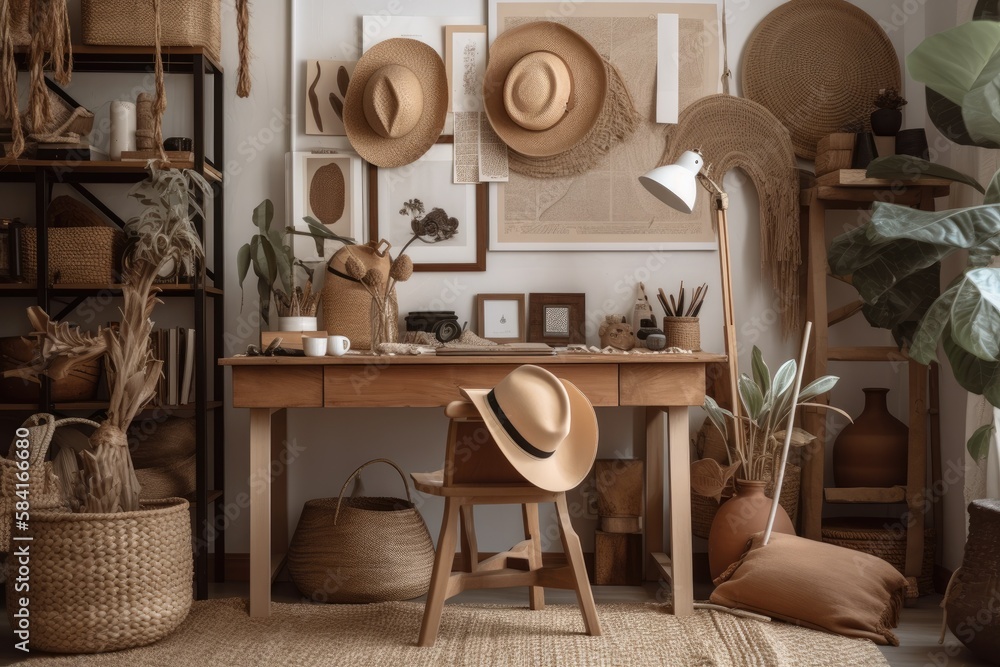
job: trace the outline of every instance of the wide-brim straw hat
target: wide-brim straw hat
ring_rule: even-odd
[[[596,124],[604,104],[608,83],[604,61],[594,47],[576,32],[558,23],[538,21],[511,28],[498,36],[490,47],[488,64],[484,80],[484,105],[487,116],[495,132],[513,151],[532,157],[549,157],[571,149],[582,141]],[[518,95],[519,89],[533,94]]]
[[[535,486],[548,491],[561,492],[575,487],[587,476],[596,458],[598,442],[598,425],[594,409],[588,398],[572,383],[558,378],[539,366],[523,365],[511,372],[492,389],[461,388],[461,393],[473,403],[501,451],[516,470]]]
[[[376,44],[363,54],[356,66],[350,81],[344,104],[344,123],[347,136],[351,144],[362,158],[378,167],[389,168],[410,164],[425,154],[441,135],[446,120],[449,94],[446,71],[442,59],[433,48],[419,41],[406,38],[392,38]]]

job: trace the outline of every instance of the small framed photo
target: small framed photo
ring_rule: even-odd
[[[585,329],[585,293],[531,293],[529,297],[528,342],[556,345],[582,344],[586,342]]]
[[[359,243],[364,242],[362,159],[353,153],[339,151],[334,153],[294,152],[287,155],[289,226],[299,231],[308,229],[303,218],[311,216],[337,235],[352,238]],[[321,252],[313,237],[295,234],[293,244],[293,251],[296,258],[306,261],[316,261],[329,258],[341,246],[338,242],[326,241]]]
[[[479,327],[479,335],[483,338],[499,343],[525,342],[525,294],[480,294],[476,296]]]
[[[386,239],[397,253],[412,240],[415,232],[420,231],[421,235],[405,250],[413,262],[415,271],[486,271],[486,259],[488,208],[488,188],[486,184],[454,184],[452,144],[438,143],[413,164],[385,170],[369,164],[369,235],[372,240]]]

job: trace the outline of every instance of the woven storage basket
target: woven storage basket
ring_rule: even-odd
[[[191,527],[188,502],[178,497],[164,500],[144,502],[140,511],[105,514],[66,513],[60,512],[33,514],[30,524],[31,546],[30,645],[33,649],[61,653],[97,653],[147,645],[169,635],[186,618],[192,602],[193,563],[191,545]],[[17,608],[14,586],[7,586],[8,615]]]
[[[22,367],[30,363],[35,354],[36,344],[33,340],[20,337],[0,337],[0,402],[9,403],[38,403],[40,385],[36,382],[16,377],[3,377],[3,372]],[[97,392],[101,363],[99,358],[76,364],[65,377],[51,382],[52,400],[56,402],[67,402],[92,400]]]
[[[663,317],[663,329],[665,334],[667,347],[676,347],[693,351],[701,351],[700,336],[700,318],[688,317]]]
[[[354,257],[360,261],[366,271],[376,269],[380,271],[385,281],[378,288],[380,293],[384,293],[389,277],[391,261],[388,251],[381,255],[376,251],[377,243],[371,242],[364,245],[346,246],[337,251],[329,261],[322,292],[323,328],[331,335],[344,335],[351,341],[352,349],[361,350],[372,349],[372,296],[359,281],[349,276],[346,266],[349,258]],[[398,336],[398,322],[394,322],[397,329],[397,336],[389,336],[393,342]],[[394,293],[390,298],[395,302]]]
[[[414,508],[404,474],[397,465],[386,459],[375,459],[359,467],[345,482],[338,498],[315,499],[306,502],[288,552],[289,574],[300,592],[313,601],[337,603],[365,603],[411,599],[427,593],[433,568],[434,550],[429,533],[419,512]],[[407,499],[372,497],[344,498],[344,494],[351,481],[367,466],[379,462],[393,466],[403,480]]]
[[[135,474],[140,486],[140,496],[144,499],[161,499],[173,497],[183,497],[194,492],[196,483],[196,457],[192,455],[187,458],[159,466],[135,469]]]
[[[98,227],[75,227],[50,228],[48,232],[49,258],[48,283],[109,285],[116,283],[120,267],[120,261],[125,242],[125,235],[119,230],[108,226]],[[22,230],[22,263],[24,274],[31,283],[37,279],[36,230],[30,226]]]
[[[692,491],[691,495],[692,509],[692,532],[695,536],[707,539],[710,531],[712,522],[720,506],[713,498],[708,498]],[[780,502],[794,525],[797,519],[801,481],[801,468],[795,465],[787,464]],[[766,490],[766,496],[772,497],[773,487],[769,484]],[[731,490],[727,490],[722,498],[724,503],[731,495]]]
[[[154,46],[154,13],[152,0],[81,0],[83,44],[105,46]],[[204,46],[213,58],[219,61],[221,52],[221,0],[170,0],[161,4],[161,42],[163,46]]]
[[[954,634],[981,658],[994,664],[1000,654],[1000,614],[996,613],[997,597],[1000,592],[1000,499],[980,499],[969,504],[969,532],[965,547],[962,565],[955,573],[944,602],[948,624]],[[975,633],[969,633],[968,618],[976,618],[983,630]],[[981,615],[984,609],[992,609],[988,619]]]
[[[854,517],[848,518],[839,517],[824,520],[822,530],[822,541],[874,555],[888,562],[904,575],[906,553],[906,529],[896,521],[871,517]],[[920,594],[925,595],[933,592],[933,570],[935,543],[933,531],[927,528],[924,535],[924,549],[921,572],[917,579]]]
[[[136,476],[141,486],[140,494],[142,498],[156,499],[174,497],[184,497],[195,491],[196,477],[196,459],[195,454],[196,442],[195,419],[171,417],[159,423],[153,422],[153,428],[147,428],[147,422],[136,421],[129,431],[130,448]]]

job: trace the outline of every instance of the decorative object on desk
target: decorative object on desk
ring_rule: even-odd
[[[865,11],[843,0],[794,0],[780,6],[763,19],[748,39],[743,58],[742,83],[746,97],[765,106],[788,126],[797,157],[813,160],[818,140],[856,118],[867,117],[873,100],[881,89],[901,87],[899,59],[891,40],[879,24]]]
[[[137,117],[135,103],[119,100],[111,101],[110,117],[111,121],[109,152],[110,159],[116,161],[120,160],[122,152],[137,150],[136,139]]]
[[[408,314],[405,319],[407,331],[427,331],[433,333],[437,340],[444,344],[460,337],[463,330],[454,311],[416,311]]]
[[[600,325],[598,333],[600,341],[601,348],[611,347],[621,350],[632,350],[636,345],[636,339],[631,326],[623,315],[607,315],[604,322]]]
[[[153,96],[145,92],[138,94],[136,105],[136,151],[152,151],[156,150],[154,135],[154,116],[153,107],[155,100]],[[167,140],[164,143],[164,150],[170,150],[167,146]]]
[[[910,528],[879,517],[834,517],[824,519],[821,532],[823,542],[854,550],[875,556],[889,563],[901,574],[905,575],[907,544],[907,533]],[[929,527],[924,530],[924,549],[921,555],[921,568],[915,582],[914,591],[907,591],[907,597],[916,597],[934,592],[933,576],[935,543],[933,529]]]
[[[306,80],[307,86],[305,104],[305,130],[308,135],[344,136],[346,132],[343,121],[344,106],[351,77],[357,61],[309,60],[306,63]]]
[[[850,169],[852,164],[854,147],[856,138],[854,133],[844,132],[836,132],[828,135],[820,139],[817,145],[815,163],[815,175],[819,176],[845,169]]]
[[[721,184],[726,174],[737,167],[748,176],[761,194],[759,211],[760,221],[761,268],[769,274],[772,287],[782,301],[782,331],[786,336],[801,326],[798,277],[801,260],[798,220],[799,199],[797,165],[791,139],[782,123],[765,107],[749,100],[728,95],[712,95],[696,101],[680,114],[678,124],[672,131],[659,165],[680,165],[685,150],[692,146],[699,146],[703,155],[696,166],[690,159],[682,164],[696,174],[704,166],[701,182],[713,194],[712,207],[719,212],[721,188],[712,184]],[[695,212],[698,189],[683,172],[676,172],[690,187],[691,202],[678,208],[658,195],[662,188],[652,193],[670,206],[684,212]],[[718,245],[729,244],[720,231]],[[645,180],[644,184],[649,190],[650,182]],[[724,295],[723,306],[725,312],[726,300]]]
[[[351,348],[351,342],[346,336],[338,335],[329,335],[327,338],[327,354],[338,357],[343,356],[349,352]]]
[[[833,470],[836,487],[883,487],[903,486],[907,484],[908,438],[908,427],[889,412],[886,401],[889,388],[865,388],[865,406],[862,413],[838,435],[833,448]]]
[[[118,283],[123,254],[126,244],[126,234],[116,227],[104,223],[101,217],[86,204],[68,195],[64,195],[53,199],[47,212],[48,226],[48,284],[77,284],[106,285]],[[37,281],[37,235],[34,227],[24,227],[21,260],[27,282]]]
[[[631,320],[632,330],[637,332],[642,328],[650,323],[655,327],[655,319],[652,306],[648,298],[644,284],[641,281],[638,286],[638,291],[636,301],[633,307]]]
[[[18,283],[24,281],[24,272],[22,268],[21,251],[22,237],[24,226],[18,218],[2,218],[0,222],[0,282]]]
[[[700,318],[694,317],[663,317],[663,330],[667,347],[677,347],[694,351],[701,351],[700,336]]]
[[[478,294],[476,298],[476,311],[478,316],[479,332],[483,338],[499,343],[526,342],[525,294]]]
[[[895,136],[899,131],[902,125],[902,107],[908,103],[900,94],[899,89],[894,87],[880,89],[874,100],[875,111],[870,114],[870,124],[873,134],[877,136]]]
[[[40,394],[40,386],[37,379],[6,376],[7,373],[28,367],[38,354],[37,343],[29,338],[18,336],[0,338],[0,403],[38,403]],[[85,401],[93,400],[97,393],[99,380],[101,373],[101,364],[99,359],[95,358],[74,365],[64,377],[51,382],[51,399],[57,403]]]
[[[324,332],[320,332],[324,335],[309,336],[305,334],[302,338],[302,346],[303,352],[306,357],[321,357],[326,356],[328,349],[328,337]]]
[[[651,351],[662,351],[667,347],[666,340],[666,336],[662,333],[652,333],[647,336],[645,343],[647,348]]]
[[[414,39],[393,38],[375,44],[362,55],[351,76],[344,105],[344,124],[348,140],[365,160],[378,167],[389,168],[404,166],[417,160],[436,142],[444,127],[448,109],[448,84],[443,60],[433,48]]]
[[[555,345],[563,345],[585,343],[586,337],[586,322],[585,293],[530,293],[529,300],[528,333],[527,342]]]
[[[879,156],[878,149],[875,143],[875,136],[870,132],[858,132],[855,136],[855,144],[852,156],[851,169],[867,169],[871,162]]]
[[[313,602],[346,603],[365,603],[411,599],[427,593],[433,567],[434,549],[425,523],[412,501],[405,475],[397,465],[387,459],[374,459],[361,466],[347,478],[337,498],[314,499],[306,502],[291,542],[287,560],[290,577],[300,592]],[[406,499],[383,497],[345,497],[346,488],[368,466],[376,463],[387,463],[399,473],[406,491]],[[337,572],[338,585],[331,587],[330,572]]]
[[[704,406],[712,423],[728,442],[730,430],[727,420],[731,420],[745,437],[730,445],[728,452],[730,465],[724,469],[715,459],[703,459],[692,465],[692,488],[699,494],[718,499],[732,478],[736,477],[736,496],[721,507],[713,522],[709,540],[709,559],[713,578],[717,577],[733,562],[738,559],[749,536],[763,528],[763,522],[742,521],[732,522],[727,519],[739,512],[762,519],[754,511],[764,506],[764,520],[768,508],[763,491],[777,468],[777,456],[781,451],[781,441],[786,434],[781,427],[792,411],[800,406],[806,406],[832,410],[850,418],[846,413],[835,407],[809,402],[814,398],[830,391],[839,379],[833,376],[822,376],[799,391],[793,384],[798,366],[794,359],[786,361],[776,372],[773,379],[759,349],[755,346],[752,353],[752,378],[744,374],[739,377],[739,400],[747,413],[739,420],[729,411],[722,408],[708,396]],[[807,445],[814,437],[797,427],[791,435],[791,442],[797,447]],[[780,526],[787,532],[795,534],[787,513],[782,508],[779,513]],[[798,401],[793,406],[791,397],[795,389]]]
[[[211,198],[211,186],[196,172],[164,173],[151,166],[149,177],[129,192],[145,201],[152,189],[182,205],[164,210],[154,202],[129,225],[137,237],[124,268],[122,324],[90,335],[53,321],[37,306],[28,311],[39,345],[39,355],[32,366],[15,372],[19,377],[63,377],[77,364],[103,357],[108,365],[109,405],[105,418],[90,438],[93,449],[70,459],[79,464],[79,473],[71,475],[73,513],[35,514],[27,532],[33,541],[32,647],[48,651],[97,652],[144,645],[171,633],[186,617],[192,598],[191,528],[188,501],[172,499],[142,503],[126,435],[135,416],[154,397],[162,363],[152,358],[150,349],[151,313],[157,302],[155,280],[165,261],[199,263],[204,252],[190,217],[204,215],[197,197],[188,197],[196,187],[204,198]],[[101,571],[93,569],[94,553],[100,553]],[[114,578],[118,585],[109,588],[108,577]],[[86,623],[72,623],[81,618],[92,619]],[[146,565],[137,573],[136,562]]]
[[[994,499],[972,501],[968,509],[970,519],[968,536],[965,546],[962,565],[954,574],[942,605],[945,610],[947,624],[955,635],[971,650],[986,662],[995,661],[1000,652],[1000,615],[992,612],[984,623],[982,611],[988,609],[995,609],[1000,575],[1000,500]],[[970,632],[969,618],[976,618],[980,628],[977,632]]]
[[[916,157],[925,160],[929,160],[929,149],[927,136],[924,128],[916,128],[902,130],[897,133],[895,140],[895,152],[899,155],[906,155]]]

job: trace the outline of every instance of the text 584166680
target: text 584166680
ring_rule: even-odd
[[[30,584],[30,543],[33,537],[29,534],[30,512],[30,478],[31,474],[29,430],[22,427],[17,430],[14,444],[17,467],[15,488],[16,502],[11,537],[11,546],[10,561],[12,568],[11,580],[7,582],[18,595],[11,610],[13,631],[16,638],[15,647],[19,650],[29,652],[30,628],[29,600]]]

